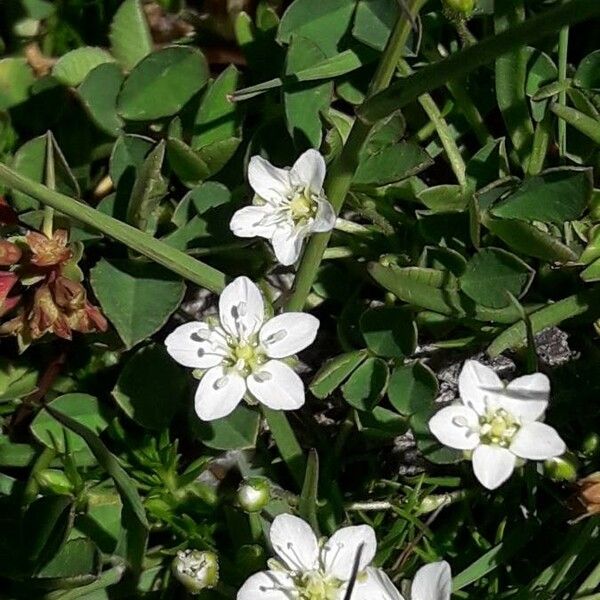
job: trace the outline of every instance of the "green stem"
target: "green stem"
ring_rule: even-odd
[[[43,185],[23,177],[5,165],[0,163],[0,179],[6,186],[20,191],[33,197],[40,202],[120,242],[198,285],[217,293],[225,287],[226,279],[223,273],[195,259],[142,231],[98,211],[82,203],[50,189]]]
[[[283,411],[273,410],[262,405],[262,410],[278,449],[281,456],[291,473],[297,485],[301,490],[303,483],[306,464],[305,458],[301,447]]]
[[[448,81],[463,77],[474,70],[493,61],[513,49],[557,32],[563,27],[587,20],[600,15],[600,3],[587,0],[572,0],[566,4],[549,10],[510,29],[453,54],[441,61],[423,68],[410,77],[391,85],[385,90],[368,99],[358,110],[359,117],[366,122],[373,123],[406,106],[423,94],[431,91],[443,85]]]
[[[418,100],[424,110],[437,131],[440,141],[445,151],[449,162],[460,186],[466,186],[466,166],[455,142],[450,129],[433,98],[428,94],[423,94]],[[405,76],[409,76],[414,72],[405,60],[401,59],[399,62],[399,72]]]
[[[54,147],[53,138],[51,132],[49,131],[46,136],[46,152],[45,175],[45,184],[49,189],[54,191],[56,188],[55,165],[54,160]],[[42,224],[42,231],[47,238],[52,239],[53,235],[53,229],[54,209],[51,207],[46,205],[44,208],[44,212]]]
[[[359,153],[371,130],[373,124],[356,119],[340,155],[332,165],[326,184],[326,194],[335,211],[339,213],[350,187],[355,172],[358,165]],[[368,92],[369,97],[377,94],[389,86],[403,52],[412,26],[411,22],[418,14],[426,0],[408,0],[406,4],[409,15],[402,13],[396,24],[384,51]],[[305,251],[295,279],[293,292],[286,307],[289,312],[302,310],[318,271],[323,255],[331,236],[331,232],[313,235]]]
[[[560,32],[559,38],[558,55],[559,82],[564,83],[567,78],[568,55],[569,35],[569,27],[563,27]],[[561,119],[558,120],[558,138],[559,152],[561,157],[565,157],[567,149],[566,147],[567,139],[567,123]],[[567,95],[566,89],[561,91],[558,98],[559,106],[566,107]]]

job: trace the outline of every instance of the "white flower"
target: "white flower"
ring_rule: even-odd
[[[561,455],[567,450],[565,444],[553,428],[539,421],[543,417],[548,405],[550,386],[548,378],[540,373],[520,377],[505,385],[492,369],[475,361],[466,361],[459,377],[459,390],[462,403],[444,408],[430,419],[429,427],[434,436],[443,444],[449,447],[472,452],[473,469],[478,480],[488,489],[496,489],[510,477],[519,459],[542,461]]]
[[[409,600],[449,600],[451,595],[451,589],[452,585],[451,576],[451,569],[447,562],[443,561],[426,565],[417,572],[411,586]],[[404,600],[404,597],[400,594],[383,570],[370,568],[368,571],[370,577],[377,581],[382,591],[381,595],[376,595],[372,596],[373,600]]]
[[[238,591],[237,600],[343,600],[358,551],[362,547],[358,568],[359,574],[352,595],[352,600],[389,600],[378,580],[368,574],[373,571],[367,568],[373,559],[376,551],[376,540],[374,530],[368,525],[353,526],[340,529],[329,539],[320,543],[308,524],[300,518],[287,514],[275,517],[270,530],[271,545],[280,560],[269,560],[270,570],[260,572],[251,576]]]
[[[165,339],[168,353],[178,362],[187,367],[204,370],[195,397],[195,410],[201,420],[211,420],[224,417],[233,411],[248,391],[256,401],[273,409],[292,410],[304,405],[305,393],[302,380],[282,359],[294,355],[314,342],[319,325],[318,319],[306,313],[294,312],[284,313],[265,321],[263,298],[257,286],[245,276],[237,278],[223,290],[219,302],[219,317],[212,321],[187,323],[179,327]]]
[[[333,229],[336,217],[333,208],[324,195],[323,187],[326,171],[325,161],[317,150],[308,150],[299,157],[291,169],[283,169],[275,167],[260,156],[252,156],[248,169],[249,182],[255,193],[253,205],[238,210],[231,219],[230,228],[236,236],[245,238],[259,236],[271,241],[277,260],[284,265],[291,265],[298,259],[305,237],[314,232],[325,232]]]

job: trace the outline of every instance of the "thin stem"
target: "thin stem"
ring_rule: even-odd
[[[226,281],[225,275],[216,269],[197,260],[142,231],[98,211],[72,198],[51,190],[43,185],[23,177],[5,165],[0,163],[0,179],[6,186],[20,191],[33,197],[46,206],[50,206],[60,212],[113,238],[194,283],[217,293],[224,288]]]
[[[564,83],[567,78],[568,55],[569,37],[570,30],[568,26],[562,28],[559,35],[558,58],[559,82]],[[558,143],[560,156],[565,157],[567,150],[567,123],[563,120],[559,118],[558,125]],[[567,94],[566,89],[561,91],[558,98],[559,106],[566,107]]]
[[[434,126],[452,169],[457,179],[458,183],[462,186],[466,186],[466,166],[458,148],[455,142],[450,129],[433,98],[428,94],[423,94],[418,99],[420,104]],[[411,75],[413,71],[407,62],[401,59],[399,62],[399,70],[402,75],[407,76]]]
[[[337,214],[343,205],[351,185],[352,179],[358,165],[359,153],[370,132],[373,125],[356,118],[341,153],[332,166],[326,185],[326,194]],[[374,95],[385,89],[390,83],[402,54],[412,27],[412,22],[419,12],[426,0],[408,0],[406,10],[401,14],[394,28],[370,86],[368,96]],[[295,280],[294,289],[286,308],[290,311],[302,310],[316,276],[325,250],[331,236],[331,232],[313,235],[304,254]]]
[[[49,130],[46,136],[46,151],[45,174],[45,184],[49,189],[54,191],[56,188],[55,165],[54,160],[54,146],[52,134]],[[44,212],[42,224],[42,231],[47,238],[52,239],[53,235],[53,229],[54,209],[47,205],[44,208]]]

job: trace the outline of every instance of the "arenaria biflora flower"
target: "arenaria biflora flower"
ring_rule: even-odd
[[[541,422],[548,405],[550,382],[544,374],[536,373],[517,378],[506,385],[491,368],[472,360],[465,363],[459,377],[460,403],[442,409],[429,420],[430,431],[443,444],[452,448],[472,452],[473,469],[476,477],[489,490],[496,489],[510,477],[519,461],[526,460],[542,461],[559,456],[566,451],[566,445],[553,428]]]
[[[301,519],[289,514],[281,514],[274,519],[269,534],[271,544],[278,558],[269,560],[269,570],[253,574],[243,585],[236,596],[238,600],[343,600],[353,573],[354,563],[361,547],[357,578],[352,594],[352,600],[404,600],[385,573],[379,569],[370,566],[376,552],[376,539],[374,530],[368,525],[351,526],[340,529],[330,539],[319,541],[309,525]],[[449,600],[451,587],[450,570],[447,563],[436,563],[422,568],[417,574],[412,586],[410,600]]]
[[[200,382],[195,397],[195,409],[200,419],[208,421],[224,417],[231,413],[248,392],[253,399],[273,409],[292,410],[304,405],[305,392],[302,380],[283,359],[294,355],[314,342],[319,325],[318,319],[309,314],[298,312],[283,313],[265,321],[265,309],[262,294],[256,285],[246,277],[242,276],[237,278],[223,290],[219,302],[219,316],[213,319],[187,323],[177,328],[165,340],[167,351],[178,362],[187,367],[202,370]]]
[[[290,169],[277,168],[260,156],[252,156],[248,169],[249,182],[255,193],[252,205],[238,210],[231,219],[230,228],[237,237],[262,237],[271,241],[276,258],[282,265],[292,265],[299,257],[304,239],[313,232],[325,232],[333,229],[336,218],[333,208],[326,198],[323,189],[326,170],[325,161],[317,150],[308,150],[300,156]]]

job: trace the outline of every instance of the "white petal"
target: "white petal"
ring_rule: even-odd
[[[263,323],[264,315],[264,302],[261,292],[253,282],[245,276],[237,278],[224,289],[219,299],[219,310],[221,323],[227,332],[239,339],[245,339],[258,332]]]
[[[199,332],[207,333],[211,331],[206,323],[200,322],[191,322],[180,326],[167,336],[165,343],[167,351],[172,358],[184,366],[191,368],[206,369],[220,364],[223,358],[223,352],[213,347],[211,343],[198,336]]]
[[[352,595],[352,600],[405,600],[382,569],[369,567],[366,571],[366,578],[360,577],[356,583]]]
[[[227,416],[236,408],[246,391],[246,385],[244,379],[235,372],[227,372],[220,366],[212,368],[205,373],[200,382],[195,395],[195,410],[200,419],[209,421]]]
[[[550,382],[547,376],[541,373],[537,373],[516,378],[507,385],[505,392],[498,400],[502,407],[509,411],[523,423],[533,422],[539,419],[544,413],[547,408],[550,391]]]
[[[502,408],[514,417],[518,418],[521,424],[531,423],[540,418],[544,413],[548,405],[547,400],[524,400],[518,399],[505,395],[496,395],[489,403],[490,408]]]
[[[298,312],[288,312],[276,316],[268,321],[262,328],[259,334],[259,341],[270,358],[282,358],[294,355],[313,343],[319,327],[319,320],[310,314]]]
[[[314,221],[311,226],[311,230],[314,232],[325,232],[330,231],[334,228],[336,220],[336,215],[332,205],[326,200],[318,199],[317,201],[318,209]]]
[[[294,264],[298,259],[302,250],[302,246],[306,233],[305,229],[297,229],[290,226],[282,226],[277,228],[272,238],[273,249],[277,259],[282,265],[287,266]]]
[[[479,414],[484,414],[486,410],[486,402],[494,396],[494,392],[501,392],[505,389],[502,381],[492,369],[476,361],[468,360],[464,365],[459,376],[459,391],[462,402],[467,406],[471,407]]]
[[[483,486],[490,490],[496,489],[509,478],[514,470],[516,459],[515,455],[508,450],[499,446],[489,445],[480,445],[474,450],[472,458],[474,473],[477,478]]]
[[[450,567],[447,562],[443,561],[426,565],[417,572],[413,581],[411,589],[411,600],[450,600],[452,584]]]
[[[257,236],[270,239],[275,231],[276,226],[270,222],[269,217],[271,217],[273,210],[268,204],[263,206],[247,206],[235,212],[230,222],[230,229],[237,237],[249,238]]]
[[[303,520],[290,514],[281,514],[276,517],[271,526],[269,535],[271,543],[275,552],[284,563],[291,569],[297,571],[306,571],[316,569],[318,565],[319,553],[317,538],[309,525]]]
[[[286,572],[269,570],[257,573],[251,576],[242,586],[237,593],[237,600],[289,600],[293,597],[292,593],[295,588],[292,578]]]
[[[355,559],[362,544],[358,572],[363,571],[372,561],[375,555],[377,545],[375,533],[372,527],[365,525],[346,527],[338,530],[326,543],[321,552],[321,559],[324,565],[325,572],[343,581],[349,580],[351,576]]]
[[[566,450],[566,445],[555,430],[555,429],[548,425],[540,422],[533,422],[521,427],[513,439],[510,448],[511,452],[522,458],[533,460],[544,460],[562,455]]]
[[[251,157],[248,168],[248,179],[251,186],[257,195],[263,199],[277,203],[280,201],[281,197],[289,194],[291,190],[290,177],[290,172],[284,169],[278,168],[274,166],[259,155]]]
[[[463,450],[471,450],[478,446],[480,440],[478,432],[479,428],[479,421],[477,413],[469,407],[461,405],[455,405],[446,407],[437,412],[429,421],[429,428],[432,434],[444,445],[453,448]]]
[[[305,401],[305,394],[304,385],[301,379],[289,366],[278,360],[271,360],[266,363],[256,372],[247,377],[246,383],[250,391],[258,401],[272,409],[287,410],[293,410],[301,407]]]
[[[305,152],[297,159],[290,172],[290,178],[293,184],[307,187],[315,193],[319,193],[322,189],[326,173],[326,166],[324,158],[317,150],[310,149]]]

